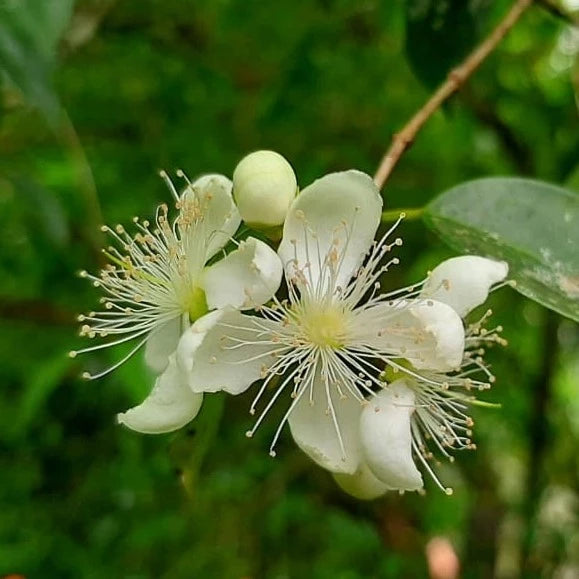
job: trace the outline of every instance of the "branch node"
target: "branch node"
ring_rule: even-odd
[[[401,131],[394,134],[392,140],[392,141],[397,143],[405,151],[412,146],[414,142],[414,137],[410,136],[405,131]]]
[[[468,75],[464,71],[463,67],[457,67],[452,70],[447,75],[449,82],[452,82],[455,86],[455,90],[457,90],[464,84],[466,80]]]

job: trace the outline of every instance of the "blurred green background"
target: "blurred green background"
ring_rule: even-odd
[[[114,416],[144,398],[152,383],[138,355],[111,376],[92,383],[78,379],[83,371],[101,369],[121,356],[119,349],[68,359],[68,350],[81,347],[74,315],[97,307],[98,292],[74,274],[80,269],[98,270],[101,264],[99,225],[153,216],[156,203],[170,200],[157,169],[231,173],[237,161],[252,149],[271,148],[283,153],[295,167],[301,187],[327,171],[354,168],[373,173],[391,137],[426,99],[434,83],[509,9],[509,1],[278,0],[274,2],[251,0],[1,0],[0,5],[0,380],[0,574],[37,578],[306,578],[428,577],[425,547],[432,536],[448,537],[461,560],[462,577],[579,577],[579,327],[504,288],[490,298],[510,346],[490,353],[498,384],[485,398],[502,404],[501,410],[475,409],[477,450],[439,468],[441,478],[456,491],[448,498],[427,480],[427,496],[393,494],[366,504],[340,493],[329,476],[298,451],[286,431],[274,460],[266,452],[277,421],[273,415],[256,437],[248,440],[250,393],[236,399],[213,397],[195,422],[177,434],[147,437],[115,426]],[[384,192],[387,208],[421,206],[438,193],[465,180],[486,175],[528,175],[579,189],[578,70],[572,65],[579,49],[578,32],[542,8],[533,7],[455,99],[434,116],[390,178]],[[417,220],[400,226],[402,263],[385,281],[390,288],[422,279],[425,271],[451,252]]]

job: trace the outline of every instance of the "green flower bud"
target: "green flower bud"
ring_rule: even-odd
[[[233,175],[233,194],[240,213],[244,221],[250,225],[261,229],[274,227],[283,224],[288,209],[297,194],[297,183],[295,174],[291,166],[284,157],[273,151],[262,150],[251,153],[241,160],[235,169]]]

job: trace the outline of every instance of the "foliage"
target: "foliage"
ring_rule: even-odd
[[[538,181],[515,178],[488,178],[468,182],[451,189],[435,199],[428,205],[425,215],[427,221],[456,251],[488,256],[507,261],[510,267],[510,276],[516,283],[515,288],[528,297],[579,322],[579,255],[576,249],[579,245],[579,196],[575,193]]]
[[[516,577],[522,566],[529,577],[577,571],[579,410],[575,393],[579,376],[579,334],[575,324],[557,317],[508,288],[492,295],[494,316],[511,344],[506,350],[492,353],[498,385],[485,398],[501,403],[501,410],[477,409],[475,435],[479,450],[442,467],[442,476],[456,489],[451,498],[430,487],[426,497],[392,495],[368,505],[350,500],[285,437],[274,461],[266,454],[275,419],[251,441],[245,438],[251,394],[205,408],[198,421],[179,434],[147,437],[117,428],[112,417],[141,399],[150,387],[150,379],[137,356],[103,381],[87,383],[78,378],[82,371],[102,368],[120,352],[68,359],[65,352],[79,346],[73,315],[92,308],[97,296],[74,272],[100,268],[100,220],[129,224],[133,214],[151,218],[156,203],[169,199],[156,170],[182,168],[192,177],[205,172],[231,173],[237,161],[252,149],[275,148],[293,163],[302,187],[327,171],[354,167],[372,173],[392,134],[422,105],[432,84],[404,53],[407,10],[401,2],[337,0],[259,2],[79,0],[73,8],[67,0],[40,2],[0,3],[0,60],[4,79],[0,112],[0,316],[0,391],[0,574],[18,573],[30,578],[285,577],[411,577],[427,575],[424,548],[431,536],[448,535],[458,552],[465,577]],[[528,13],[450,105],[432,118],[385,187],[386,208],[428,205],[429,220],[444,237],[453,233],[434,221],[455,189],[432,201],[439,193],[482,177],[520,175],[577,189],[579,136],[571,67],[577,51],[566,26],[536,6]],[[390,271],[384,285],[394,288],[418,280],[449,250],[421,222],[400,225],[402,265]],[[459,189],[460,198],[452,204],[472,226],[516,237],[524,231],[481,209],[479,193]],[[501,0],[489,6],[478,33],[485,35],[511,4]],[[556,203],[545,208],[545,231],[565,234],[552,224]],[[526,242],[543,232],[540,224],[528,224]],[[223,412],[218,431],[212,438],[205,427]],[[420,59],[437,66],[440,53],[424,51]],[[536,200],[542,186],[528,185],[526,192]]]

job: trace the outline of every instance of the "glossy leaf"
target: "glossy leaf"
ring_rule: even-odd
[[[427,206],[424,216],[426,223],[457,251],[482,255],[507,261],[510,267],[509,277],[516,281],[518,291],[543,305],[579,322],[579,194],[543,182],[517,178],[487,178],[464,183],[447,191],[436,198]]]

